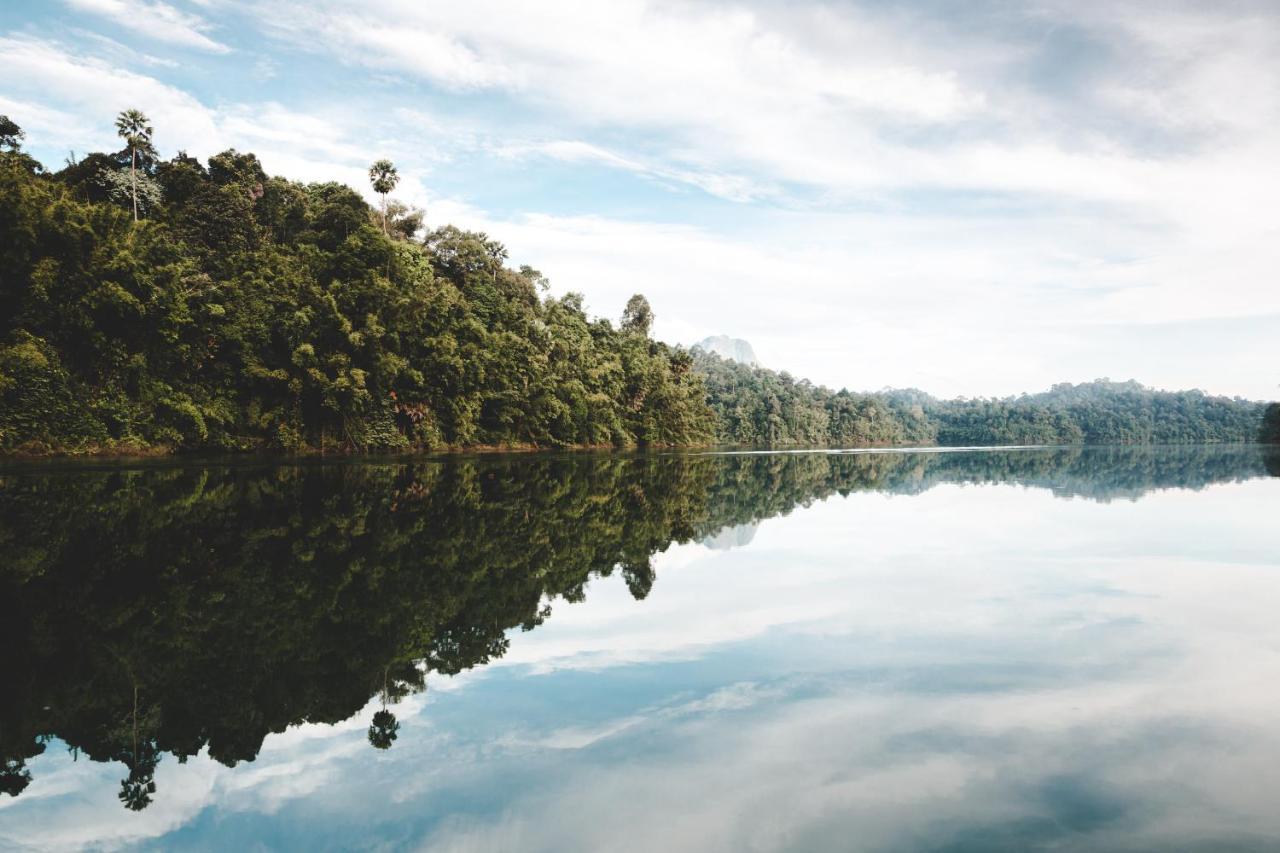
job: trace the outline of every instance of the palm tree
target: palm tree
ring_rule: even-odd
[[[389,749],[398,736],[399,724],[394,714],[384,709],[375,713],[367,734],[367,738],[370,744],[380,750]]]
[[[116,121],[117,134],[125,140],[131,154],[131,181],[134,222],[138,220],[137,186],[136,173],[139,151],[149,152],[151,148],[151,141],[153,130],[147,117],[140,110],[130,109],[119,114]]]
[[[390,695],[388,679],[389,667],[384,667],[384,680],[381,695],[382,709],[374,714],[367,736],[369,743],[379,750],[388,750],[397,737],[400,726],[394,714],[385,709]]]
[[[128,775],[121,783],[118,799],[131,811],[140,811],[148,806],[157,790],[154,777],[159,758],[153,741],[145,738],[140,744],[138,735],[139,697],[139,688],[135,681],[133,692],[134,696],[134,705],[132,717],[132,749],[124,757],[124,762],[129,769]]]
[[[370,166],[369,175],[373,188],[382,198],[382,222],[384,230],[384,234],[388,234],[387,219],[387,194],[391,192],[399,182],[399,178],[397,170],[393,163],[387,159],[379,159]]]

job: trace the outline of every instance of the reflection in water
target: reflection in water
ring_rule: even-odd
[[[700,544],[712,550],[725,551],[738,547],[745,547],[752,542],[759,527],[758,523],[728,526],[724,528],[717,533],[702,539]]]
[[[575,456],[268,467],[32,468],[0,472],[0,597],[4,610],[0,667],[0,790],[17,797],[32,780],[28,764],[55,736],[77,755],[124,765],[118,798],[127,809],[143,810],[156,795],[155,769],[166,753],[181,763],[203,750],[227,767],[255,759],[267,735],[300,723],[337,723],[379,700],[366,740],[377,750],[392,748],[401,726],[392,709],[400,699],[425,689],[428,672],[455,674],[504,655],[510,628],[534,629],[550,616],[550,600],[581,601],[591,578],[620,572],[632,597],[644,599],[656,580],[650,557],[675,542],[700,541],[729,548],[760,522],[832,495],[870,489],[915,495],[944,483],[1014,483],[1092,500],[1137,499],[1152,489],[1193,488],[1280,473],[1275,456],[1255,447],[1085,448],[957,453],[837,453],[754,455]]]

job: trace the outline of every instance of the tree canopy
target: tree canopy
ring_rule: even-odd
[[[0,114],[0,147],[12,150],[16,150],[20,148],[21,142],[25,135],[24,131],[12,120],[6,115]]]
[[[714,414],[718,440],[725,444],[816,446],[871,446],[912,445],[975,446],[1046,444],[1154,444],[1251,442],[1257,440],[1263,416],[1263,404],[1242,399],[1210,396],[1200,391],[1167,392],[1150,389],[1135,382],[1062,383],[1043,393],[1007,398],[940,400],[913,388],[872,393],[835,392],[781,372],[746,366],[696,348],[693,355]]]
[[[711,416],[686,352],[585,314],[581,295],[547,296],[544,278],[508,269],[506,247],[484,234],[441,225],[418,240],[422,213],[388,204],[385,226],[356,191],[336,183],[302,184],[267,175],[253,154],[228,150],[203,163],[182,153],[161,162],[145,144],[146,118],[134,115],[122,128],[127,146],[121,153],[89,155],[53,174],[41,174],[24,155],[0,154],[0,450],[82,450],[423,449],[479,445],[561,447],[702,444],[712,438]],[[374,176],[379,192],[393,188],[394,166]]]
[[[1262,442],[1280,444],[1280,403],[1270,403],[1265,411],[1259,438]]]

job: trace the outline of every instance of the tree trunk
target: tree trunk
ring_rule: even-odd
[[[386,195],[385,192],[382,196],[382,222],[384,230],[384,236],[388,235],[387,216],[387,208]]]
[[[136,148],[131,148],[131,183],[133,211],[133,217],[135,224],[138,220],[138,211],[136,181]]]

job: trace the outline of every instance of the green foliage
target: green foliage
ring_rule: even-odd
[[[486,236],[446,226],[415,242],[422,215],[401,205],[388,208],[386,235],[361,196],[338,183],[304,185],[266,176],[255,156],[231,150],[210,158],[207,167],[184,154],[156,163],[145,116],[120,117],[128,149],[116,154],[91,154],[54,175],[42,175],[20,154],[0,152],[0,383],[0,451],[68,451],[119,448],[341,450],[415,449],[474,445],[560,447],[579,445],[702,444],[713,437],[710,414],[686,353],[585,317],[580,300],[544,298],[545,279],[505,268],[506,248]],[[374,176],[382,192],[394,187],[394,166]],[[130,222],[134,199],[147,221]]]
[[[106,199],[126,208],[132,205],[135,193],[139,212],[144,215],[152,213],[160,204],[163,193],[162,187],[157,180],[146,174],[131,175],[128,171],[122,169],[104,168],[96,175],[96,184]]]
[[[1104,380],[1077,385],[1061,384],[1044,393],[1014,398],[939,400],[915,389],[858,394],[842,390],[837,392],[769,370],[749,367],[697,349],[694,357],[716,419],[718,441],[729,444],[773,446],[870,446],[903,444],[957,446],[1096,444],[1156,444],[1249,442],[1257,439],[1263,404],[1236,398],[1214,397],[1199,391],[1165,392],[1146,388],[1135,382],[1117,383]]]
[[[379,159],[372,164],[368,173],[373,190],[382,197],[381,224],[384,235],[389,233],[387,196],[395,187],[399,181],[398,171],[391,161],[386,159]]]
[[[8,345],[0,345],[0,446],[19,448],[35,452],[57,448],[75,448],[98,445],[106,441],[106,430],[80,406],[70,378],[59,362],[56,351],[45,341],[23,331],[13,335]]]
[[[621,326],[624,331],[647,336],[650,332],[654,318],[653,312],[647,299],[642,294],[635,294],[627,301],[621,320]]]
[[[16,151],[20,148],[22,140],[25,136],[24,130],[6,115],[0,114],[0,148]]]
[[[1272,403],[1265,409],[1259,440],[1266,443],[1280,444],[1280,403]]]
[[[117,117],[115,124],[117,133],[126,143],[131,148],[140,148],[149,147],[152,141],[153,129],[148,118],[140,111],[136,109],[130,109],[120,113]]]
[[[374,191],[380,195],[385,195],[391,192],[399,182],[398,171],[391,161],[386,159],[379,159],[372,164],[369,170],[369,177]]]
[[[858,394],[843,390],[837,392],[791,377],[788,373],[747,366],[697,349],[694,356],[698,372],[702,375],[709,404],[715,414],[719,441],[730,444],[770,446],[852,446],[933,445],[936,437],[936,424],[926,418],[919,404],[891,396]]]

